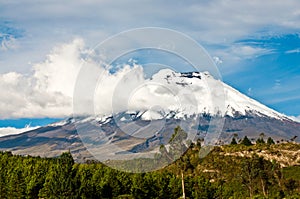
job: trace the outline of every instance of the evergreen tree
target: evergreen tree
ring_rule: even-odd
[[[270,137],[267,139],[267,144],[270,145],[275,144],[274,140]]]
[[[52,164],[52,166],[48,172],[46,176],[46,178],[44,186],[41,190],[39,194],[40,197],[49,198],[57,197],[61,198],[72,197],[74,193],[73,190],[73,176],[74,178],[73,167],[74,161],[70,152],[66,153],[64,153],[59,157],[55,160],[55,164]]]
[[[231,143],[230,144],[232,145],[236,145],[237,143],[236,139],[233,137]]]
[[[241,143],[242,145],[249,146],[254,145],[252,143],[247,136],[245,136]]]
[[[263,138],[259,138],[256,140],[256,144],[265,144],[265,140],[264,142]]]

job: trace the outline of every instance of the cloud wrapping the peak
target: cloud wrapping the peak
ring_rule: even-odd
[[[83,82],[87,84],[78,93],[85,101],[86,93],[91,88],[95,87],[95,90],[90,90],[94,96],[94,99],[87,98],[87,105],[92,104],[95,113],[101,115],[115,113],[128,110],[146,110],[154,108],[174,111],[181,109],[185,111],[192,112],[196,111],[197,103],[191,89],[186,82],[179,77],[174,76],[171,84],[167,83],[166,76],[172,75],[172,70],[163,71],[152,76],[152,80],[145,78],[143,67],[134,62],[129,65],[125,63],[115,72],[111,72],[104,63],[100,63],[91,61],[87,53],[91,52],[86,49],[83,39],[76,39],[69,43],[56,46],[47,57],[45,61],[33,65],[31,74],[22,74],[14,72],[6,73],[0,75],[0,88],[2,91],[0,94],[0,119],[15,118],[44,118],[42,117],[56,118],[67,117],[73,115],[73,109],[74,91],[78,76],[82,68],[91,66],[98,70],[91,70],[88,74]],[[83,104],[82,111],[91,110]],[[206,86],[193,88],[210,90]],[[92,81],[89,77],[95,77],[97,81]],[[89,85],[94,82],[98,83],[95,85]]]
[[[69,43],[58,45],[48,54],[45,61],[33,65],[31,73],[27,74],[23,74],[12,72],[0,74],[0,88],[2,91],[0,94],[0,119],[15,118],[44,118],[42,117],[56,118],[67,117],[73,114],[73,100],[74,90],[78,75],[82,67],[86,67],[90,62],[86,62],[86,58],[91,51],[88,51],[83,40],[78,38]],[[118,70],[111,74],[110,68],[104,69],[108,65],[91,62],[97,70],[96,76],[99,80],[96,85],[89,85],[90,80],[89,75],[85,81],[87,84],[79,95],[85,97],[85,92],[88,87],[96,86],[95,94],[95,99],[88,99],[90,103],[95,103],[95,110],[96,114],[110,114],[116,112],[124,111],[128,109],[137,110],[146,110],[158,104],[162,107],[177,109],[178,100],[176,100],[179,91],[173,93],[160,82],[148,84],[149,80],[145,79],[144,75],[143,67],[133,62],[132,65],[124,64]],[[127,96],[132,93],[132,96]]]

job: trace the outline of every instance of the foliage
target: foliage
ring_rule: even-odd
[[[184,174],[185,192],[187,198],[295,198],[299,198],[300,188],[300,167],[294,166],[292,167],[282,168],[275,162],[266,160],[254,154],[252,157],[230,156],[224,154],[230,151],[238,151],[252,149],[259,150],[272,150],[272,147],[280,148],[298,150],[299,144],[289,144],[271,145],[256,145],[246,146],[242,144],[231,145],[214,148],[209,155],[204,158],[199,157],[200,145],[193,145],[187,150],[183,156],[167,167],[157,171],[148,173],[128,173],[115,170],[100,163],[91,161],[84,164],[75,163],[70,153],[64,153],[60,156],[56,158],[45,158],[13,155],[9,152],[0,152],[0,198],[178,198],[182,196],[181,179],[181,170]],[[184,135],[179,128],[176,135],[172,140],[176,140],[178,135]]]

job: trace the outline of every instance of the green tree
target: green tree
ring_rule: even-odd
[[[74,161],[70,152],[66,153],[63,153],[59,158],[55,159],[55,163],[51,165],[51,167],[48,172],[46,176],[45,182],[43,187],[44,188],[40,190],[39,196],[41,197],[50,198],[57,198],[55,197],[64,198],[73,197],[74,193],[73,188],[73,177],[75,177],[73,171],[73,167]]]
[[[265,144],[265,140],[264,142],[263,138],[259,138],[256,140],[256,144]]]
[[[250,158],[246,158],[248,159],[244,159],[242,163],[242,170],[241,174],[242,182],[248,189],[250,198],[252,199],[254,195],[257,182],[255,182],[255,180],[257,177],[259,173],[259,169],[257,167],[255,160]]]
[[[246,135],[241,142],[242,145],[249,146],[254,145],[252,143]]]
[[[275,144],[274,140],[270,137],[267,139],[267,144],[270,145]]]
[[[197,180],[192,195],[194,198],[205,199],[211,199],[215,198],[214,194],[216,190],[214,188],[208,179],[207,179],[202,176],[200,176],[196,178]]]
[[[231,142],[230,145],[237,145],[237,142],[235,138],[233,137]]]
[[[133,182],[132,186],[132,190],[131,190],[133,197],[139,199],[148,198],[148,194],[149,190],[148,191],[147,185],[143,177],[146,174],[134,174],[132,181]]]

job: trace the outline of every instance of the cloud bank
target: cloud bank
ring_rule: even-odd
[[[58,45],[47,56],[45,61],[32,65],[31,73],[25,74],[11,72],[0,75],[0,88],[2,92],[0,94],[0,119],[17,118],[59,118],[68,117],[73,114],[73,100],[74,88],[78,74],[82,66],[88,63],[84,60],[90,52],[85,45],[84,40],[78,38],[69,43]],[[162,97],[166,96],[165,105],[170,104],[174,96],[161,93],[159,96],[153,96],[151,90],[155,89],[155,86],[149,87],[146,86],[138,90],[137,94],[129,99],[124,99],[121,97],[126,96],[136,88],[145,83],[143,67],[132,61],[131,65],[123,64],[119,70],[113,73],[108,69],[103,68],[108,66],[104,64],[93,63],[98,70],[100,79],[95,94],[95,110],[97,114],[105,114],[118,111],[123,111],[129,108],[133,108],[146,109],[153,105],[163,103]],[[15,131],[12,129],[5,129],[5,132],[9,131]],[[84,88],[81,95],[84,95]],[[87,83],[91,79],[86,79]]]
[[[95,114],[99,115],[108,114],[129,110],[147,110],[157,106],[160,109],[177,110],[183,107],[187,110],[193,111],[197,104],[186,86],[180,91],[177,84],[171,85],[166,85],[165,80],[167,73],[173,72],[167,71],[158,75],[157,71],[153,71],[154,75],[151,81],[145,78],[144,68],[133,60],[129,63],[121,63],[119,70],[112,72],[112,67],[104,63],[97,63],[90,60],[89,53],[94,53],[87,49],[83,40],[78,38],[69,43],[59,45],[50,52],[45,61],[33,65],[31,73],[25,74],[11,72],[0,75],[0,88],[2,91],[0,94],[0,119],[17,118],[59,118],[68,117],[73,114],[73,97],[76,81],[81,68],[91,64],[93,68],[97,68],[96,78],[99,78],[96,89],[92,91],[94,95],[94,99],[87,99],[89,103],[94,103]],[[85,81],[88,84],[80,91],[79,96],[85,97],[85,91],[92,87],[88,82],[93,82],[88,75]],[[85,113],[86,108],[83,104],[81,115]],[[180,95],[183,99],[182,103],[177,99]],[[181,82],[183,85],[188,83]]]
[[[84,43],[82,39],[75,39],[73,42],[55,47],[47,57],[45,61],[37,64],[33,65],[31,73],[27,74],[23,74],[15,72],[11,72],[0,75],[0,99],[0,118],[19,118],[42,117],[63,117],[72,113],[72,101],[73,89],[76,79],[77,74],[80,68],[82,61],[81,55],[85,52],[83,51]]]

